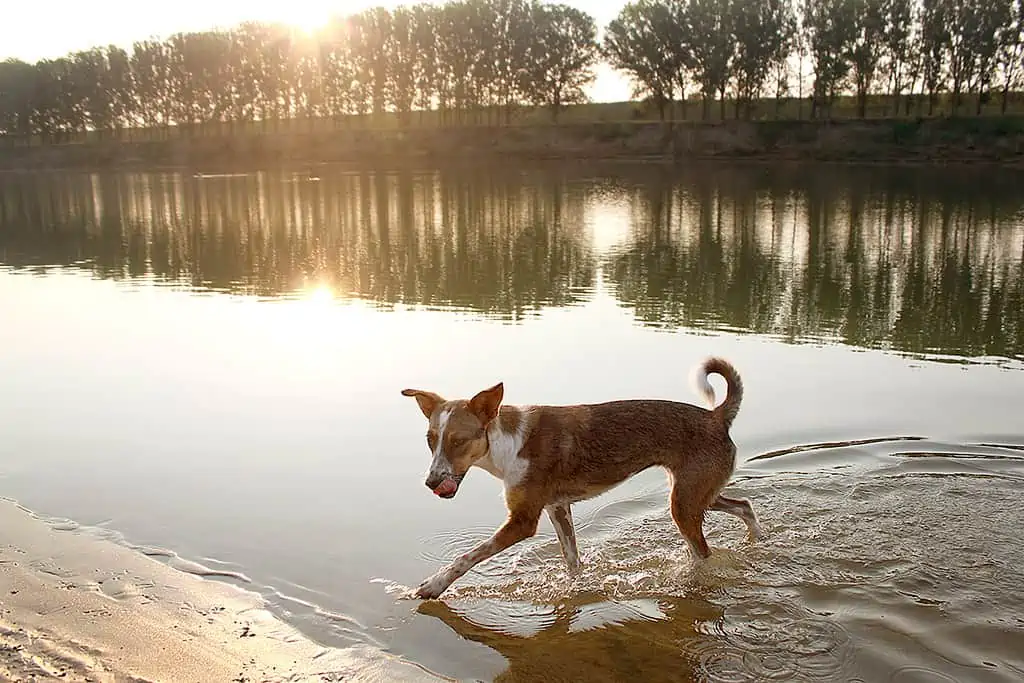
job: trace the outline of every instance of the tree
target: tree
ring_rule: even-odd
[[[311,129],[314,124],[314,119],[324,114],[326,96],[321,67],[319,47],[307,41],[297,41],[293,43],[292,64],[296,78],[293,84],[293,98],[294,114],[306,118]]]
[[[553,121],[557,122],[560,111],[565,105],[586,102],[585,86],[589,85],[594,79],[593,67],[597,61],[596,24],[591,16],[575,8],[559,4],[550,5],[535,3],[532,8],[532,26],[535,32],[529,53],[528,66],[525,70],[530,87],[528,95],[533,104],[550,108]]]
[[[387,72],[388,82],[388,98],[391,105],[398,114],[402,123],[408,123],[413,104],[415,100],[416,70],[417,63],[415,27],[414,23],[415,15],[408,7],[398,7],[391,17],[391,29],[388,33],[385,44],[388,66]]]
[[[106,60],[103,51],[97,48],[72,53],[69,58],[70,64],[69,77],[64,86],[68,90],[66,94],[74,102],[80,113],[83,128],[90,128],[102,132],[113,127],[111,119],[113,109],[109,100],[106,85]]]
[[[170,83],[170,59],[169,48],[165,43],[152,39],[134,43],[129,63],[134,91],[134,108],[138,122],[147,127],[167,126],[172,122]]]
[[[704,102],[703,113],[705,120],[709,115],[709,105],[717,93],[720,98],[720,118],[725,119],[725,97],[732,72],[736,49],[732,24],[734,17],[732,4],[741,0],[691,0],[688,13],[689,25],[693,38],[691,53],[695,79],[701,86]]]
[[[856,35],[851,52],[851,63],[857,101],[857,114],[861,119],[866,117],[867,98],[875,81],[883,54],[886,25],[884,0],[854,0],[854,15],[856,19]]]
[[[736,46],[733,68],[736,84],[736,115],[739,119],[741,106],[745,106],[747,119],[751,117],[753,100],[760,95],[770,75],[784,65],[793,48],[793,41],[796,28],[796,20],[790,4],[785,0],[749,0],[733,4],[732,30]]]
[[[510,123],[513,110],[522,100],[524,91],[523,86],[523,74],[529,66],[529,47],[532,40],[532,33],[528,30],[531,19],[531,6],[526,0],[485,0],[488,4],[493,29],[492,58],[494,79],[493,94],[496,103],[504,109],[505,122]]]
[[[914,99],[915,88],[922,79],[925,62],[925,56],[922,48],[923,44],[922,28],[918,19],[920,15],[920,5],[918,4],[914,11],[915,18],[913,31],[910,33],[904,72],[905,76],[903,83],[905,83],[907,95],[904,101],[904,109],[905,115],[909,116]],[[894,113],[899,114],[898,102],[894,102]],[[920,116],[920,101],[918,101],[918,113]],[[925,89],[922,82],[921,90],[922,94]]]
[[[805,62],[809,54],[809,48],[811,32],[807,22],[806,12],[801,11],[797,19],[796,33],[794,43],[794,50],[797,60],[797,87],[798,109],[798,119],[803,119],[803,105],[805,81]]]
[[[687,29],[682,23],[686,18],[684,5],[682,11],[672,12],[668,5],[652,0],[639,0],[626,5],[606,29],[602,43],[601,53],[612,67],[627,74],[632,81],[634,97],[649,95],[658,108],[661,119],[665,120],[666,106],[672,101],[676,83],[683,83],[690,58]],[[680,89],[685,111],[685,88]]]
[[[356,76],[354,61],[351,57],[347,37],[348,22],[334,18],[322,31],[318,41],[319,55],[319,69],[322,85],[323,98],[322,107],[325,114],[336,121],[341,117],[354,111],[353,86]]]
[[[1001,49],[1007,35],[1015,30],[1015,0],[975,0],[978,20],[972,42],[975,53],[975,68],[976,116],[981,114],[983,104],[995,80],[995,68],[998,63]]]
[[[497,70],[497,53],[500,45],[499,34],[500,29],[497,8],[484,0],[469,0],[463,4],[465,19],[461,29],[466,38],[464,44],[467,50],[468,62],[470,66],[467,92],[468,106],[474,110],[473,119],[479,121],[481,114],[486,115],[490,106],[498,101]]]
[[[944,0],[921,0],[920,22],[921,30],[922,78],[928,97],[928,115],[933,116],[937,93],[941,91],[945,85],[946,45],[949,41],[949,25],[946,6]]]
[[[71,60],[64,58],[50,60],[42,60],[35,65],[34,86],[31,98],[31,107],[30,124],[34,131],[45,139],[58,142],[72,132],[86,130],[86,120],[74,86],[74,68]]]
[[[437,64],[435,89],[442,120],[451,119],[453,112],[458,113],[469,109],[472,98],[472,87],[470,73],[472,65],[477,56],[477,48],[471,43],[472,35],[463,29],[470,17],[467,2],[449,2],[442,6],[436,16],[434,36],[437,47]]]
[[[693,47],[695,41],[690,14],[690,0],[668,0],[669,15],[664,19],[665,28],[666,51],[672,55],[671,66],[675,73],[675,84],[679,91],[682,118],[686,119],[688,88],[694,81],[693,75],[695,67]]]
[[[259,95],[258,118],[264,121],[277,121],[291,117],[293,109],[293,84],[297,81],[292,28],[282,24],[259,24],[249,23],[245,29],[252,34],[248,40],[251,53],[247,58],[256,66],[254,70]]]
[[[270,39],[270,33],[264,26],[251,22],[245,22],[234,29],[231,33],[231,45],[228,58],[232,75],[232,101],[229,118],[235,121],[251,121],[268,118],[273,107],[272,99],[276,98],[277,83],[271,85],[270,79],[273,75],[265,64],[266,45]],[[269,85],[272,92],[266,91]]]
[[[894,113],[898,114],[900,97],[908,85],[910,65],[913,59],[915,25],[914,6],[912,0],[882,0],[882,10],[883,26],[881,39],[882,43],[882,56],[887,74],[888,88],[894,109]],[[913,88],[913,83],[909,83],[911,92]]]
[[[669,118],[676,98],[685,103],[688,89],[700,89],[705,120],[715,99],[724,120],[727,97],[734,96],[736,118],[752,116],[755,99],[774,89],[777,114],[795,76],[795,90],[804,97],[804,58],[809,56],[813,75],[812,117],[831,116],[832,104],[841,93],[855,91],[858,116],[866,116],[869,95],[888,92],[897,114],[904,94],[908,116],[916,88],[927,95],[929,115],[934,113],[939,93],[950,90],[953,113],[962,111],[965,97],[975,97],[975,114],[999,91],[1004,113],[1014,90],[1024,85],[1024,0],[798,0],[716,0],[631,0],[606,27],[600,47],[593,18],[581,11],[545,0],[425,0],[392,10],[377,6],[334,20],[312,38],[285,25],[248,22],[227,31],[186,32],[135,42],[129,51],[113,46],[99,47],[32,64],[10,60],[0,63],[0,134],[35,135],[56,142],[74,133],[115,131],[137,126],[187,131],[196,123],[248,121],[270,124],[293,117],[316,118],[393,112],[407,125],[417,111],[439,110],[442,124],[457,121],[509,122],[518,106],[546,107],[555,122],[566,105],[584,101],[599,57],[630,78],[636,96],[653,100],[663,121]],[[791,74],[789,60],[796,54],[800,69]]]
[[[1006,114],[1010,92],[1024,84],[1024,30],[1024,0],[1017,0],[1011,4],[1011,13],[1004,30],[1001,34],[997,56],[997,66],[1002,79],[1001,98],[1001,113]]]
[[[110,119],[115,130],[131,125],[136,113],[135,86],[132,75],[129,55],[124,49],[110,44],[105,50],[108,99],[112,109]]]
[[[33,94],[37,79],[37,69],[32,65],[19,60],[9,59],[0,63],[0,134],[28,136],[33,132],[32,122],[34,105]]]
[[[168,41],[170,56],[170,95],[174,104],[173,111],[174,121],[180,125],[198,124],[222,120],[231,107],[231,60],[230,37],[225,32],[182,32],[171,36]]]
[[[979,19],[974,13],[972,3],[961,0],[945,0],[948,31],[946,35],[946,46],[952,92],[952,113],[959,113],[964,87],[974,74],[975,58],[971,48],[971,42]]]
[[[806,0],[804,8],[804,24],[808,34],[808,47],[814,70],[812,117],[816,115],[820,108],[824,108],[827,116],[831,116],[831,106],[841,89],[845,87],[851,68],[851,56],[858,32],[857,9],[857,0]]]

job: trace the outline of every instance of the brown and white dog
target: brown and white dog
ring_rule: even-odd
[[[714,407],[715,397],[707,375],[719,374],[727,380],[727,395],[722,404],[709,410],[685,403],[663,400],[626,400],[574,406],[502,406],[503,383],[480,392],[470,399],[447,400],[430,391],[404,389],[401,394],[414,398],[428,420],[427,443],[433,457],[425,484],[441,498],[453,498],[472,465],[485,470],[503,481],[509,517],[494,535],[419,585],[417,598],[438,598],[450,585],[477,564],[536,533],[541,513],[546,511],[555,530],[569,571],[576,572],[580,565],[570,507],[572,503],[595,497],[647,468],[658,465],[668,470],[671,481],[670,506],[673,519],[698,560],[710,555],[702,527],[706,510],[716,510],[734,515],[745,522],[752,540],[762,536],[757,518],[749,502],[720,495],[733,473],[736,450],[728,431],[739,409],[743,391],[740,377],[731,364],[719,358],[709,358],[693,370],[695,389]]]

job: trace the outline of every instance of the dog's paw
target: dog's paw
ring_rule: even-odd
[[[416,591],[416,597],[423,599],[429,600],[438,598],[449,586],[450,582],[442,571],[433,576],[423,581]]]

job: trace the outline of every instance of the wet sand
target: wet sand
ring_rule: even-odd
[[[86,534],[59,530],[11,502],[0,499],[0,681],[205,681],[249,683],[276,681],[396,681],[436,679],[413,666],[371,648],[326,648],[312,641],[268,612],[260,597],[227,584],[181,572],[128,547]]]

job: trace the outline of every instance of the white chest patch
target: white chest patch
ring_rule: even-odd
[[[504,431],[496,419],[488,429],[488,436],[490,447],[489,455],[479,463],[481,467],[502,479],[506,489],[516,486],[524,477],[530,461],[518,456],[527,439],[527,428],[526,411],[514,431]]]

